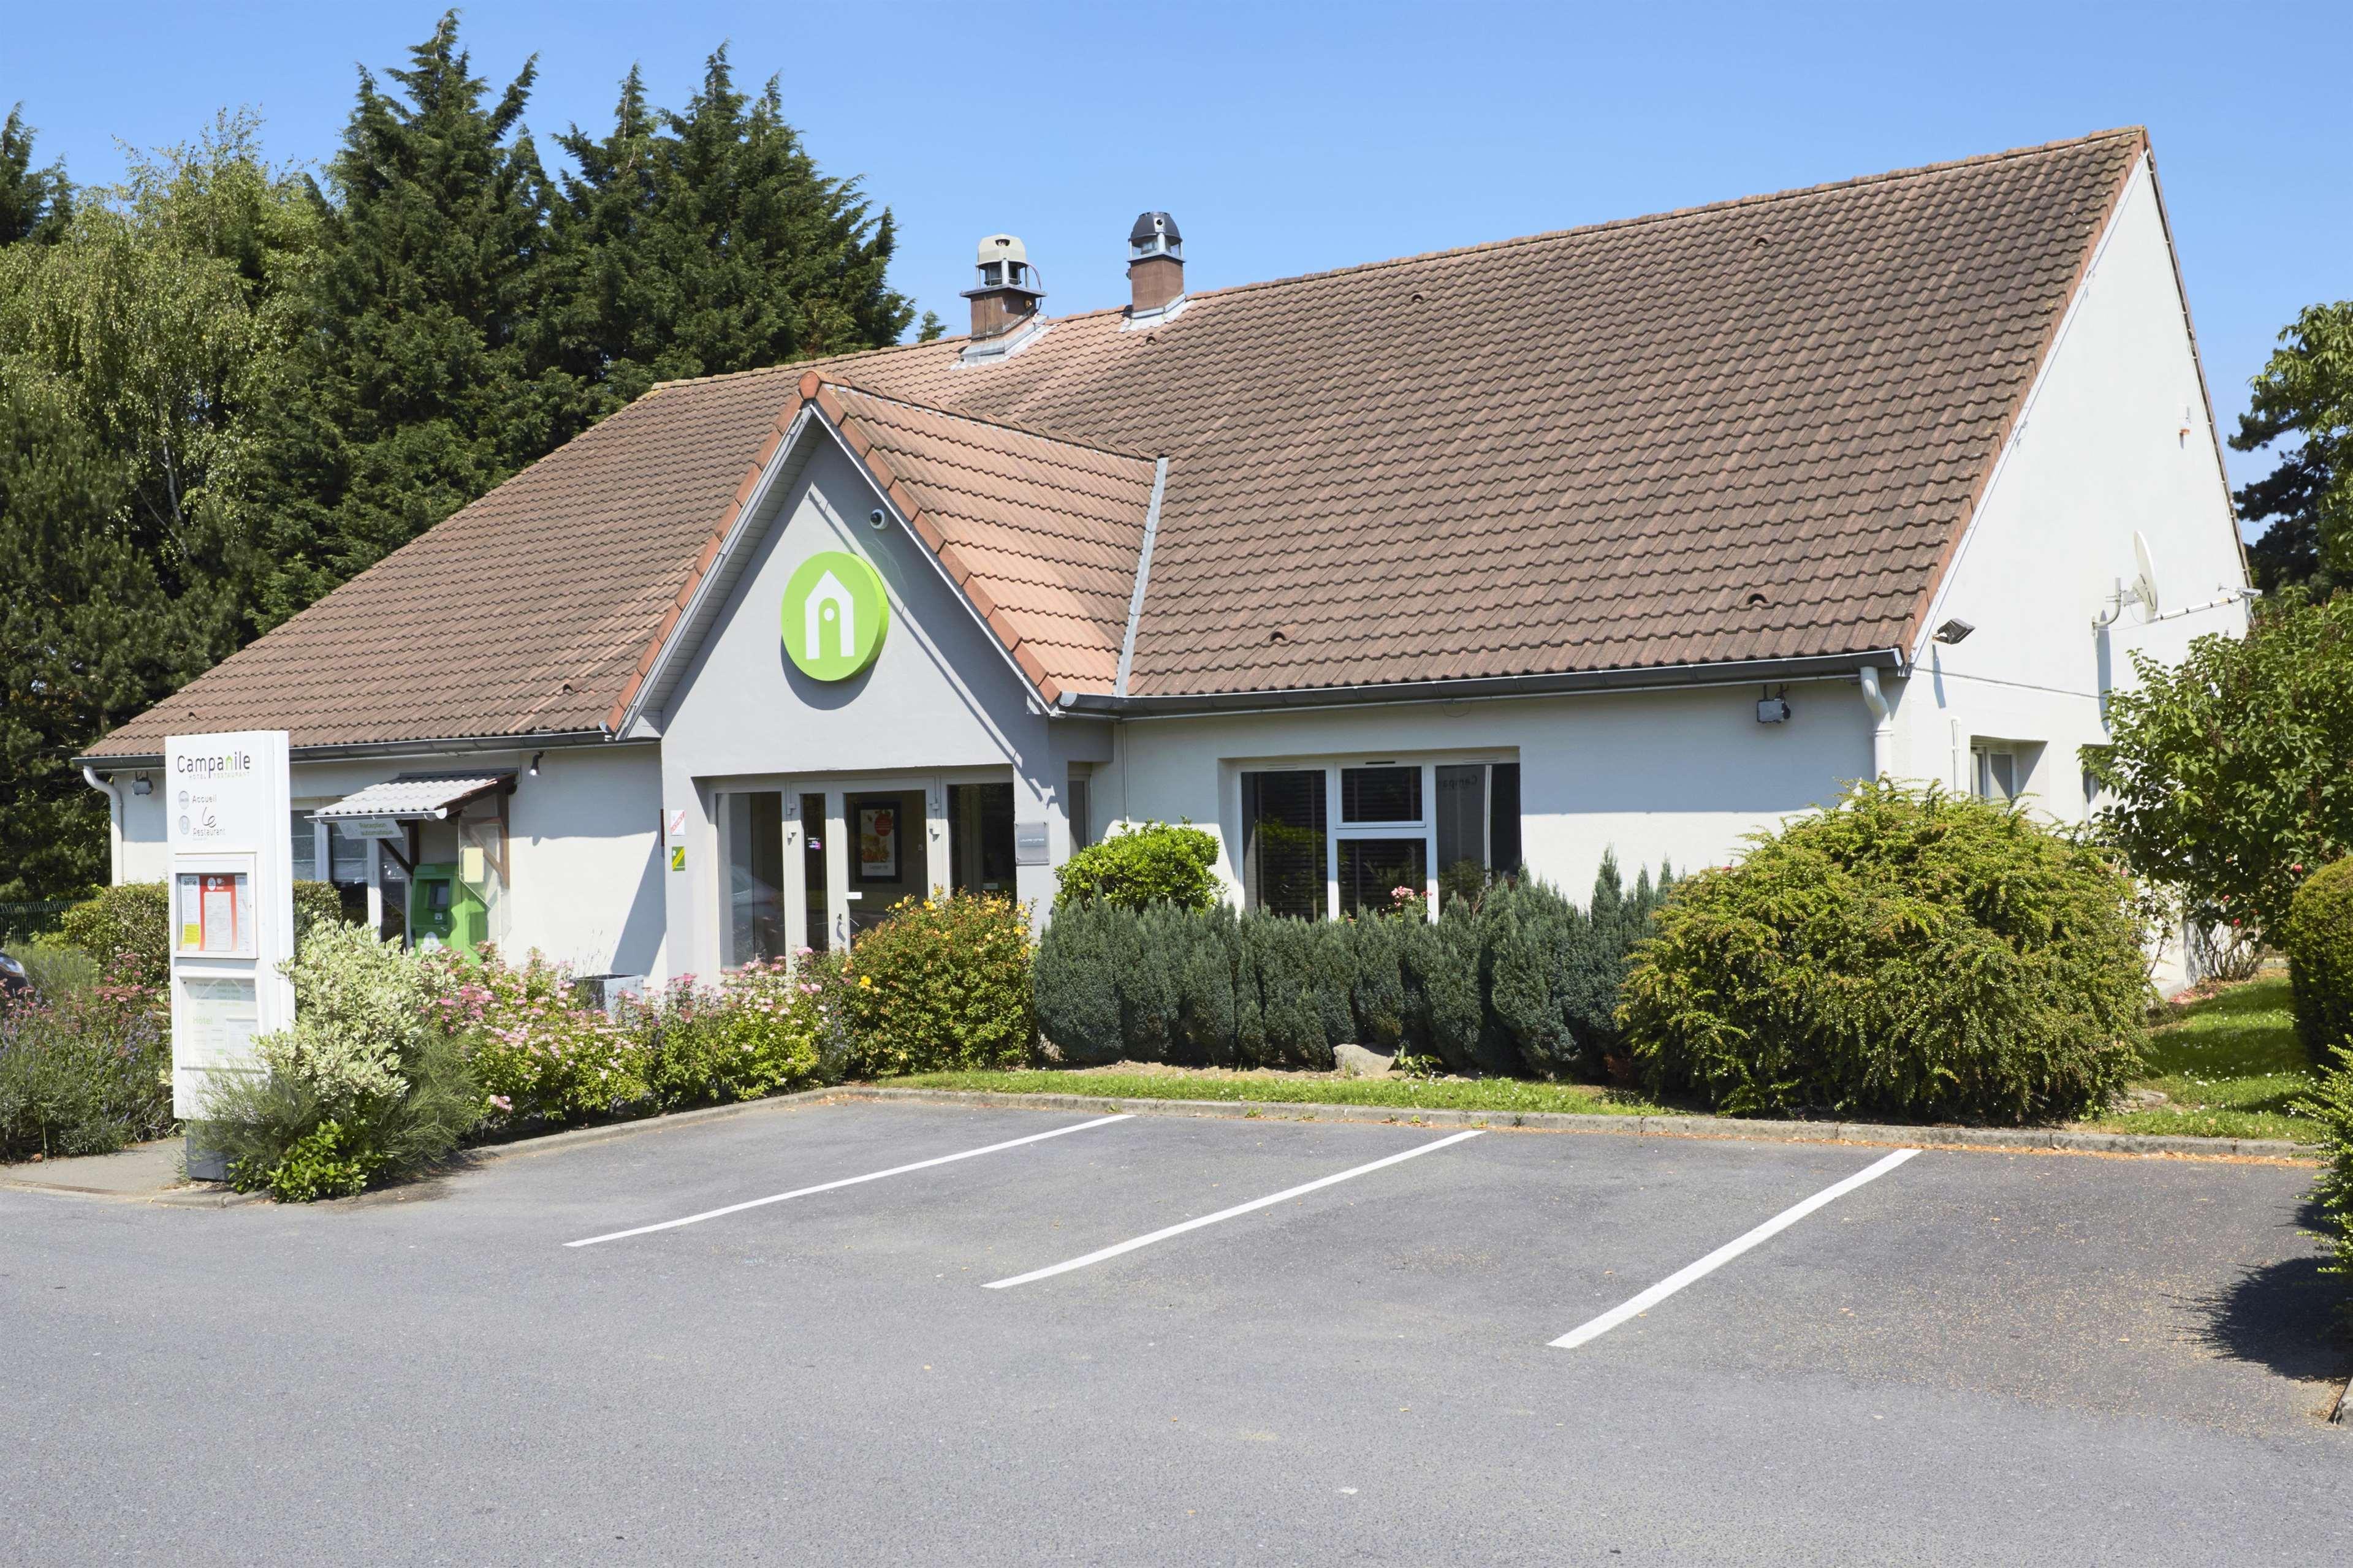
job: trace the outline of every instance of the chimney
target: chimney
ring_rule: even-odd
[[[977,247],[978,286],[964,292],[971,303],[971,334],[976,341],[997,337],[1030,321],[1037,313],[1039,300],[1044,297],[1038,272],[1029,264],[1022,240],[1011,235],[998,234],[983,238]]]
[[[1184,268],[1180,231],[1169,214],[1156,211],[1141,214],[1132,227],[1128,242],[1128,274],[1132,285],[1131,319],[1162,314],[1184,299]]]

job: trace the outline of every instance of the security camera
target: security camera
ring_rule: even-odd
[[[884,528],[887,519],[883,510],[877,508],[870,511],[868,521],[871,527],[878,531]]]

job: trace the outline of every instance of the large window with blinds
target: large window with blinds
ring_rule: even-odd
[[[1241,773],[1244,894],[1248,907],[1303,918],[1381,912],[1418,899],[1440,908],[1453,898],[1471,897],[1494,878],[1514,874],[1522,862],[1519,764],[1502,761],[1435,762],[1390,758],[1245,771]]]
[[[1326,773],[1321,768],[1250,772],[1242,774],[1243,869],[1249,907],[1311,920],[1324,915],[1326,908]]]

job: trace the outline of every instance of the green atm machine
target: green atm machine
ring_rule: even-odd
[[[457,863],[417,864],[410,879],[408,926],[410,945],[422,950],[436,946],[454,949],[470,957],[487,938],[487,909],[479,892],[463,881]]]

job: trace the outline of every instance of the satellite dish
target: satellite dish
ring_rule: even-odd
[[[2129,590],[2130,595],[2143,606],[2145,619],[2154,619],[2159,612],[2159,598],[2156,571],[2147,541],[2141,531],[2134,531],[2133,542],[2137,574]]]

